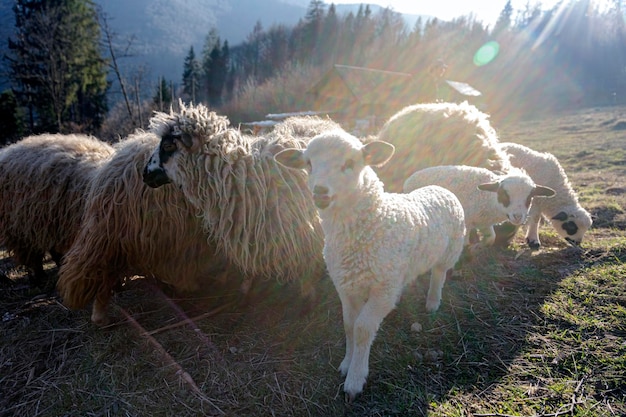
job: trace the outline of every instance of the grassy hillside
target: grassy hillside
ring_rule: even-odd
[[[11,263],[3,251],[0,269],[12,281],[0,283],[0,416],[187,416],[208,415],[253,416],[626,416],[626,146],[626,107],[587,110],[511,125],[497,125],[502,141],[514,141],[557,155],[585,206],[593,215],[595,222],[580,250],[569,246],[547,225],[541,229],[542,250],[533,253],[525,249],[521,234],[510,249],[486,253],[461,268],[444,288],[442,307],[435,315],[425,313],[425,280],[406,290],[399,307],[386,318],[372,348],[369,379],[362,395],[352,404],[346,406],[337,367],[345,353],[340,304],[330,280],[324,280],[314,303],[301,299],[296,286],[278,286],[268,282],[257,285],[246,304],[239,303],[236,289],[208,289],[205,295],[193,297],[169,297],[146,279],[130,280],[115,298],[117,323],[102,330],[89,323],[89,311],[67,311],[55,295],[29,289],[23,271],[10,269]],[[410,331],[414,321],[423,325],[421,333]]]

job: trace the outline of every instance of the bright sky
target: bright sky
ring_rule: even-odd
[[[342,0],[330,1],[326,0],[326,3],[336,2],[336,4],[351,3],[361,4],[365,3],[376,4],[386,7],[390,7],[397,12],[413,14],[431,15],[444,20],[450,20],[457,17],[473,14],[477,19],[488,25],[493,26],[508,0]],[[514,11],[524,9],[527,3],[534,4],[539,2],[532,0],[511,0]],[[543,9],[548,9],[558,2],[558,0],[543,0],[541,3]]]

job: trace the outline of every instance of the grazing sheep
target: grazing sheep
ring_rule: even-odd
[[[507,220],[516,225],[521,225],[526,221],[531,203],[535,204],[542,199],[533,198],[538,196],[549,197],[554,196],[554,190],[537,184],[521,169],[513,168],[506,174],[498,175],[488,169],[461,165],[456,166],[439,166],[423,169],[412,174],[404,183],[404,192],[410,192],[420,187],[428,185],[439,185],[453,192],[459,199],[463,205],[467,231],[478,229],[484,237],[479,245],[488,246],[493,245],[495,238],[494,225]],[[469,245],[469,231],[465,243]]]
[[[320,214],[325,237],[324,259],[342,304],[344,327],[346,335],[346,354],[339,368],[346,377],[344,388],[350,402],[363,389],[368,373],[370,348],[380,324],[396,305],[405,286],[422,274],[431,271],[431,276],[426,305],[427,311],[432,312],[438,309],[447,272],[454,267],[462,251],[465,232],[463,209],[458,199],[449,191],[437,186],[424,187],[409,194],[384,193],[383,185],[369,165],[384,164],[393,155],[393,145],[375,140],[365,145],[345,131],[338,130],[315,136],[305,150],[295,149],[284,150],[275,156],[276,160],[288,167],[307,169],[309,176],[308,185]]]
[[[274,133],[264,137],[248,137],[229,127],[219,131],[207,131],[202,127],[221,117],[202,106],[186,106],[181,103],[181,112],[157,113],[151,120],[151,130],[162,139],[144,170],[144,181],[155,189],[170,182],[180,188],[191,204],[202,211],[204,228],[231,262],[250,276],[272,277],[282,281],[298,280],[302,286],[303,293],[310,295],[313,288],[310,279],[319,279],[326,273],[322,256],[323,236],[318,215],[309,198],[304,173],[286,169],[274,161],[273,154],[286,147],[303,147],[308,139]]]
[[[546,152],[537,152],[525,146],[513,143],[500,143],[501,149],[508,154],[512,165],[522,168],[536,181],[552,188],[556,191],[556,197],[549,199],[538,199],[534,201],[530,210],[526,233],[526,241],[529,247],[534,250],[539,249],[541,245],[538,233],[538,229],[542,216],[547,216],[557,233],[573,246],[579,246],[586,232],[592,226],[592,219],[589,213],[579,204],[577,196],[571,185],[565,172],[555,156]],[[517,228],[511,228],[510,234],[498,240],[509,242],[517,232]],[[496,233],[500,235],[504,234],[503,230],[497,228]]]
[[[113,153],[113,147],[93,137],[80,135],[43,134],[35,136],[31,136],[0,150],[0,244],[4,245],[13,255],[18,263],[25,265],[31,269],[30,283],[38,286],[46,276],[43,267],[43,258],[46,252],[50,253],[55,262],[59,265],[63,254],[68,250],[78,233],[84,206],[84,193],[96,168]]]
[[[81,308],[93,301],[91,321],[100,325],[108,323],[107,308],[114,289],[124,278],[136,275],[152,277],[169,284],[179,291],[191,291],[210,283],[212,278],[228,267],[225,258],[218,253],[216,247],[202,230],[202,223],[196,210],[188,202],[176,187],[167,187],[157,190],[149,189],[142,181],[142,170],[160,139],[149,133],[139,132],[116,144],[114,154],[98,169],[93,178],[87,195],[83,224],[74,244],[65,256],[59,272],[58,289],[65,305],[71,308]]]
[[[460,103],[432,103],[411,105],[398,112],[387,121],[375,139],[394,144],[396,151],[390,162],[375,170],[389,192],[401,192],[404,181],[411,173],[427,167],[441,165],[465,165],[481,167],[500,173],[506,172],[510,167],[507,156],[498,146],[498,136],[490,124],[487,115],[481,112],[474,106],[466,102]]]

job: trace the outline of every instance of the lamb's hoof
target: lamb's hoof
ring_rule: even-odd
[[[439,308],[441,303],[441,300],[432,301],[428,300],[426,304],[426,311],[431,314],[436,312]]]
[[[526,242],[528,246],[531,250],[539,250],[541,245],[540,244],[538,241],[532,240],[531,240],[527,238],[526,241]]]
[[[346,404],[352,404],[356,398],[356,394],[351,394],[346,392],[344,396],[344,400]]]

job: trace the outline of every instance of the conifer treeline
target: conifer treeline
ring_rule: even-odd
[[[16,27],[4,58],[13,87],[0,95],[0,107],[5,108],[0,123],[6,141],[24,134],[43,131],[78,131],[100,133],[108,127],[114,137],[120,135],[120,126],[125,125],[130,130],[143,124],[151,109],[165,109],[177,97],[204,103],[228,115],[235,122],[255,119],[267,113],[310,110],[312,105],[304,93],[335,63],[412,74],[413,84],[423,87],[415,91],[414,102],[465,99],[450,88],[433,88],[433,75],[445,70],[442,79],[466,82],[483,93],[480,98],[469,98],[483,106],[494,118],[582,106],[626,103],[626,34],[625,11],[620,0],[613,0],[609,8],[599,9],[594,0],[564,0],[550,10],[543,10],[538,4],[516,11],[507,3],[492,29],[468,15],[448,21],[418,19],[412,27],[407,27],[402,16],[387,8],[374,12],[367,6],[360,6],[356,13],[338,14],[335,6],[318,0],[311,1],[303,18],[293,27],[277,24],[265,29],[258,22],[242,44],[231,46],[214,29],[208,33],[202,49],[198,54],[191,47],[185,60],[181,91],[173,91],[179,80],[159,80],[150,104],[127,100],[125,113],[139,117],[139,121],[126,122],[124,112],[107,112],[107,62],[102,49],[103,31],[94,0],[15,0]]]
[[[318,0],[312,0],[303,19],[296,26],[274,25],[266,30],[258,23],[244,42],[231,48],[213,32],[209,35],[201,57],[196,58],[191,48],[185,61],[183,79],[185,98],[208,103],[215,106],[229,101],[251,83],[259,85],[277,75],[284,76],[283,70],[296,64],[328,69],[334,64],[352,65],[413,74],[415,78],[426,86],[432,84],[432,67],[438,63],[446,64],[445,79],[468,83],[483,93],[482,99],[493,113],[513,111],[528,112],[585,105],[609,104],[626,102],[626,63],[624,11],[620,0],[615,0],[609,9],[599,9],[592,0],[565,0],[550,10],[542,10],[540,3],[515,11],[508,1],[493,29],[467,15],[450,21],[418,19],[412,28],[407,28],[401,15],[388,8],[373,13],[369,6],[361,6],[356,13],[338,15],[334,4],[328,5]],[[476,61],[476,54],[488,41],[497,46],[490,61]],[[425,89],[415,101],[429,101],[434,96]],[[454,98],[453,93],[444,93],[442,99]]]

